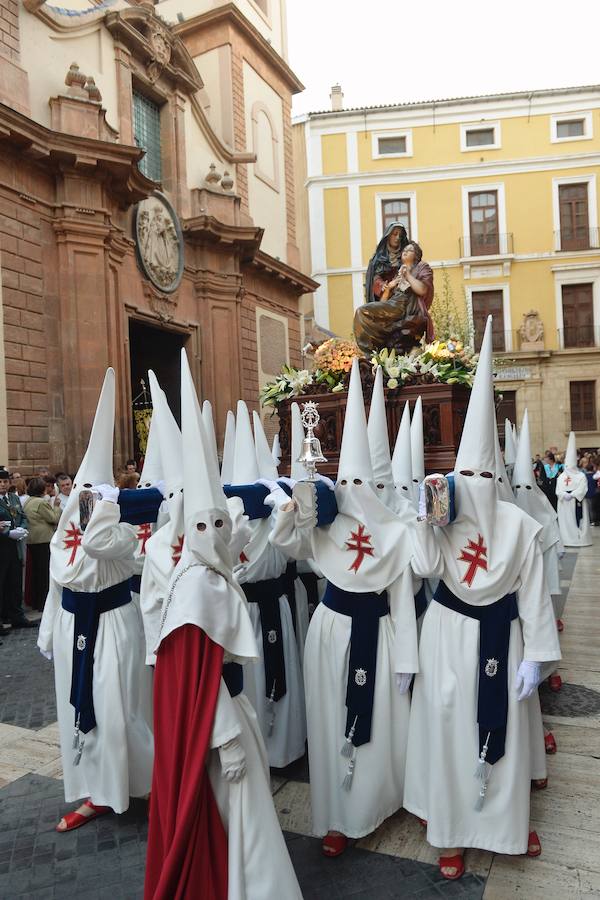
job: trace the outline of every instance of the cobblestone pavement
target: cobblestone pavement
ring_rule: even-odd
[[[559,753],[550,759],[550,787],[532,798],[532,817],[545,845],[541,860],[501,857],[470,849],[465,856],[467,874],[459,882],[447,882],[439,874],[436,851],[425,842],[422,829],[415,818],[401,811],[335,861],[323,858],[318,840],[310,836],[310,806],[307,759],[272,773],[274,800],[305,900],[390,900],[394,898],[482,898],[497,900],[517,896],[560,900],[600,898],[600,625],[593,617],[592,587],[600,572],[592,552],[568,553],[563,566],[563,587],[568,591],[576,561],[577,596],[568,595],[561,671],[565,684],[559,695],[541,687],[543,715],[557,737]],[[11,900],[26,898],[142,898],[147,834],[146,803],[134,800],[126,815],[103,817],[68,835],[58,835],[53,827],[65,810],[56,718],[52,666],[35,650],[36,631],[18,631],[4,638],[0,651],[0,899]],[[549,823],[557,824],[560,835],[550,833]],[[576,634],[578,628],[585,637],[583,648]],[[565,846],[562,860],[556,849]]]

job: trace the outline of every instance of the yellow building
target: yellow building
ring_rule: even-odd
[[[434,268],[438,295],[445,276],[457,304],[464,305],[477,342],[487,313],[493,313],[495,348],[506,364],[498,384],[504,396],[504,410],[513,419],[529,407],[533,448],[564,447],[569,429],[576,430],[579,447],[600,447],[600,252],[597,181],[600,171],[600,85],[584,87],[344,110],[340,86],[332,89],[332,110],[302,116],[294,124],[300,263],[321,284],[314,300],[315,323],[342,336],[350,336],[355,309],[364,302],[364,278],[368,261],[387,223],[401,220]],[[528,313],[539,313],[527,319],[527,336],[521,331]]]

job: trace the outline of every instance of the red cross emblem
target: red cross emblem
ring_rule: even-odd
[[[145,523],[138,526],[137,537],[141,544],[140,551],[140,555],[145,555],[145,549],[147,540],[151,537],[152,533],[151,527],[151,523]]]
[[[173,565],[175,566],[180,560],[183,547],[184,535],[179,535],[175,544],[171,545],[173,551],[172,558]]]
[[[487,562],[485,558],[487,554],[487,549],[484,544],[482,535],[478,534],[478,541],[469,540],[466,548],[461,550],[461,554],[458,559],[469,563],[466,573],[462,579],[462,583],[466,583],[470,588],[474,579],[477,569],[480,568],[487,572]]]
[[[356,532],[350,532],[350,540],[346,542],[346,549],[356,551],[356,558],[348,570],[357,573],[365,556],[373,556],[374,552],[374,548],[371,544],[371,535],[365,533],[365,527],[360,523]]]
[[[570,484],[572,480],[568,474],[565,478],[565,484],[568,485]]]
[[[240,562],[241,563],[243,564],[249,562],[249,560],[244,551],[242,551],[239,556]]]
[[[82,531],[71,521],[70,528],[65,529],[64,545],[64,549],[71,549],[71,555],[66,565],[73,565],[76,555],[77,550],[82,542]]]

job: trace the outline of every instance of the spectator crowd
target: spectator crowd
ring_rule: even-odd
[[[555,510],[557,509],[556,483],[559,475],[564,470],[564,451],[559,453],[558,448],[554,446],[545,451],[544,455],[536,454],[533,464],[536,480],[538,485],[548,498]],[[578,468],[585,473],[588,481],[588,491],[586,499],[589,500],[590,510],[590,525],[595,526],[600,526],[600,447],[594,451],[590,450],[578,452]]]

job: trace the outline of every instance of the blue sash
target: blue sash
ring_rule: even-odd
[[[316,495],[315,500],[317,519],[317,528],[331,524],[337,516],[338,509],[334,491],[329,488],[324,482],[318,480],[314,482]],[[292,488],[286,482],[278,482],[279,487],[289,496],[292,497]]]
[[[269,517],[272,512],[272,508],[264,504],[264,500],[270,492],[268,488],[263,484],[253,483],[254,484],[238,485],[227,484],[223,486],[223,490],[227,498],[238,497],[242,500],[244,507],[244,513],[252,520],[260,519]]]
[[[232,663],[224,663],[222,670],[222,675],[230,695],[233,698],[239,695],[243,690],[243,668],[241,664],[230,662]]]
[[[294,631],[295,635],[297,631],[296,612],[296,599],[295,582],[297,575],[297,563],[294,561],[289,561],[287,565],[286,570],[283,576],[286,586],[286,593],[290,607]]]
[[[307,592],[309,616],[311,618],[319,602],[318,589],[318,582],[317,575],[313,572],[303,572],[298,574]]]
[[[156,522],[159,510],[163,500],[161,492],[155,488],[144,488],[142,489],[123,489],[119,491],[118,503],[120,510],[120,521],[134,525],[138,525]]]
[[[576,524],[579,529],[580,525],[583,516],[583,506],[582,501],[576,500],[575,505],[575,510]]]
[[[479,645],[479,679],[477,720],[479,727],[479,753],[487,742],[486,763],[493,764],[504,756],[508,709],[508,660],[511,622],[519,616],[516,594],[512,593],[487,606],[474,606],[464,602],[454,595],[441,580],[434,595],[435,601],[461,615],[478,620],[480,624]]]
[[[286,593],[287,587],[285,574],[277,578],[242,584],[241,586],[248,602],[257,603],[260,612],[265,676],[265,694],[268,700],[279,701],[287,692],[283,638],[279,598]]]
[[[387,615],[389,611],[387,592],[377,593],[358,593],[345,591],[328,582],[322,603],[336,613],[348,616],[352,618],[346,699],[347,714],[346,727],[346,734],[356,748],[370,741],[376,673],[379,619]]]
[[[424,614],[426,610],[428,605],[424,582],[421,587],[417,593],[414,597],[415,607],[415,613],[417,620]]]
[[[106,612],[125,605],[131,601],[130,582],[127,580],[97,593],[76,593],[65,587],[62,592],[62,609],[74,615],[72,663],[72,675],[70,701],[75,710],[76,727],[84,734],[96,727],[96,722],[93,701],[93,674],[95,646],[100,616]]]
[[[141,593],[141,574],[134,574],[130,579],[130,588],[131,592],[139,594]]]

